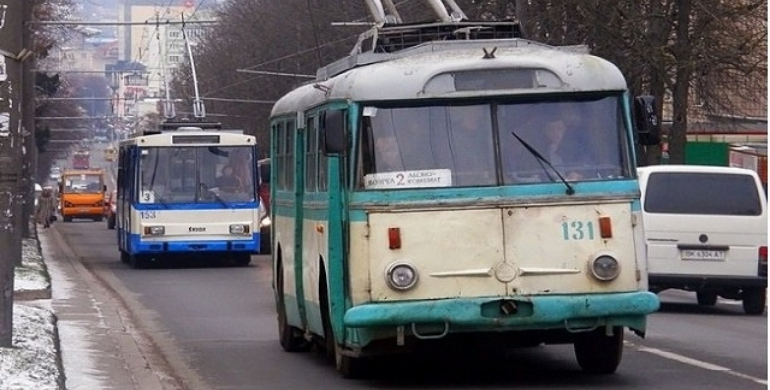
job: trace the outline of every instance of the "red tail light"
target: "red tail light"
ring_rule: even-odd
[[[758,275],[767,277],[767,246],[760,246],[758,250]]]
[[[603,217],[599,217],[599,220],[600,234],[602,238],[611,238],[612,236],[612,225],[610,217],[606,216],[601,216]]]
[[[400,249],[401,245],[400,228],[388,228],[389,249]]]

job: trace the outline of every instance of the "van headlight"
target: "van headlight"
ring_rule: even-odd
[[[404,262],[397,262],[391,264],[387,269],[386,276],[386,280],[389,286],[393,289],[402,291],[407,290],[415,286],[418,280],[418,272],[412,265]]]
[[[607,254],[602,254],[597,256],[590,262],[589,267],[592,276],[601,281],[611,281],[618,277],[620,270],[620,264],[616,258]]]

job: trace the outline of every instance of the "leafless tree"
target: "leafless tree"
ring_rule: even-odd
[[[203,42],[194,47],[193,58],[195,63],[199,90],[210,118],[220,120],[226,126],[244,129],[248,133],[256,135],[260,145],[269,145],[268,118],[273,103],[281,96],[309,78],[303,76],[314,76],[317,68],[341,57],[349,52],[358,35],[366,26],[333,26],[332,22],[367,22],[363,2],[350,0],[331,2],[316,0],[287,0],[278,2],[272,1],[226,2],[216,13],[220,23],[204,35]],[[189,61],[177,73],[172,84],[173,97],[186,99],[176,112],[187,112],[194,97]]]
[[[758,0],[652,0],[619,2],[606,0],[541,0],[535,1],[457,0],[471,20],[520,20],[527,38],[557,45],[586,44],[592,52],[617,64],[626,76],[633,94],[651,94],[655,96],[666,119],[670,120],[669,140],[670,162],[683,162],[688,122],[693,116],[699,121],[715,118],[763,117],[766,109],[766,89],[757,87],[767,84],[767,2]],[[367,20],[363,0],[328,2],[317,0],[289,0],[279,2],[263,1],[229,2],[217,13],[222,23],[208,33],[203,44],[196,47],[196,58],[201,89],[205,98],[229,98],[233,101],[207,101],[208,111],[227,115],[227,119],[257,134],[263,144],[267,142],[267,119],[271,102],[298,84],[303,78],[239,72],[235,69],[312,75],[317,67],[347,54],[354,37],[366,27],[330,27],[331,22]],[[431,14],[421,0],[396,1],[405,22],[431,20]],[[174,88],[191,97],[188,69],[181,71]],[[659,158],[659,147],[646,149],[641,164],[656,163]]]
[[[755,0],[726,1],[714,0],[647,0],[639,2],[618,2],[598,0],[565,0],[553,1],[521,2],[528,19],[524,21],[526,31],[533,32],[533,37],[554,44],[587,44],[595,54],[617,63],[626,76],[634,94],[648,93],[654,95],[663,108],[664,118],[670,118],[669,142],[670,162],[681,163],[685,161],[686,134],[690,117],[697,116],[699,121],[710,117],[738,117],[750,116],[744,112],[764,112],[767,106],[766,90],[763,86],[767,84],[767,2]],[[655,163],[658,157],[654,150],[641,163]],[[746,106],[751,101],[755,107]]]
[[[46,98],[62,98],[71,96],[71,90],[63,80],[57,91],[37,91],[35,103],[35,117],[73,117],[82,114],[75,103],[71,101],[61,100],[50,100]],[[70,35],[70,28],[65,26],[34,23],[29,23],[34,46],[35,61],[39,63],[47,58],[54,47],[63,43],[66,37]],[[32,22],[47,21],[59,21],[67,19],[71,14],[75,5],[72,0],[35,0]],[[44,152],[49,149],[48,144],[52,134],[52,129],[83,127],[78,120],[35,120],[35,130],[36,144],[40,152]],[[40,181],[45,180],[47,172],[53,161],[60,156],[53,152],[38,154],[36,175]],[[83,137],[77,137],[73,134],[56,135],[59,140],[66,140],[71,136],[78,140]]]

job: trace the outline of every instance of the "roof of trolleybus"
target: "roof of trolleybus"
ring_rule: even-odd
[[[335,100],[373,101],[473,97],[520,94],[541,94],[624,91],[627,87],[626,81],[619,69],[609,61],[590,54],[581,46],[554,47],[522,39],[429,42],[395,53],[368,53],[381,59],[351,69],[327,80],[319,80],[296,89],[283,97],[274,105],[272,116],[295,112],[298,107],[312,107],[324,101]],[[476,79],[486,76],[494,77],[496,73],[509,79],[519,79],[506,85],[484,85],[478,88],[468,87],[458,87],[457,81],[465,74]]]

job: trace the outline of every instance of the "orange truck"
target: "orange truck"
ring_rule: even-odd
[[[102,221],[104,214],[104,209],[106,188],[105,179],[105,173],[103,169],[73,169],[63,171],[59,184],[59,196],[60,212],[64,222],[70,222],[75,218],[91,219],[97,221]]]

